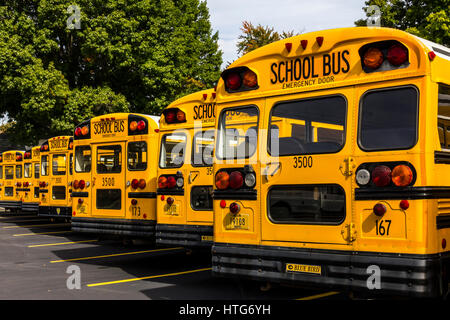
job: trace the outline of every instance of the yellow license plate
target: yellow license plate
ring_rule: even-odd
[[[286,264],[286,272],[293,272],[306,273],[321,274],[321,266],[308,265],[298,264],[293,264],[290,263]]]
[[[227,218],[226,229],[229,230],[237,230],[235,229],[244,230],[248,230],[249,228],[249,215],[247,214],[239,214],[235,216],[233,215],[228,215]]]
[[[213,241],[213,236],[202,235],[201,237],[201,241]]]
[[[178,215],[179,213],[178,205],[174,204],[170,205],[167,204],[164,209],[166,215]]]

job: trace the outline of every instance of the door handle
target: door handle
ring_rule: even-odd
[[[280,174],[281,173],[281,169],[282,167],[281,162],[278,162],[274,163],[268,163],[266,167],[265,167],[263,171],[263,175],[266,179],[267,182],[271,179]]]

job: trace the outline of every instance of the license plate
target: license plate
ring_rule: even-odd
[[[295,264],[290,263],[286,264],[286,272],[293,272],[306,273],[321,274],[321,266],[307,265],[299,264]]]
[[[244,230],[248,230],[249,228],[249,215],[247,214],[240,214],[235,216],[229,215],[227,217],[226,229],[229,230],[237,230],[235,229]]]
[[[178,215],[179,213],[178,205],[174,204],[172,205],[166,205],[164,209],[166,215]]]
[[[202,235],[201,237],[201,241],[213,241],[213,236]]]

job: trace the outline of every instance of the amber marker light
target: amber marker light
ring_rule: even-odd
[[[411,169],[408,166],[404,165],[397,165],[392,171],[391,175],[392,179],[392,182],[397,186],[402,187],[407,186],[412,182],[413,178],[413,173]]]
[[[215,184],[218,189],[223,190],[229,187],[229,181],[230,177],[228,173],[224,171],[220,171],[222,172],[218,172],[215,177]]]
[[[369,48],[364,55],[364,59],[363,62],[365,66],[371,69],[376,69],[381,66],[384,60],[383,53],[377,48]]]
[[[247,70],[243,75],[243,84],[248,87],[252,87],[250,88],[256,87],[258,83],[257,81],[257,77],[256,73],[250,70]]]

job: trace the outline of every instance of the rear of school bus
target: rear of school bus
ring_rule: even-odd
[[[213,275],[237,277],[309,287],[374,294],[387,294],[427,297],[443,296],[448,288],[449,251],[447,244],[450,234],[450,149],[446,149],[443,119],[450,119],[449,88],[450,50],[397,30],[382,28],[345,28],[304,34],[263,47],[242,57],[226,69],[217,87],[217,144],[215,156]],[[228,115],[234,112],[247,117],[246,125],[257,123],[257,131],[239,130]]]
[[[23,177],[24,175],[23,184],[22,211],[32,213],[38,213],[39,209],[39,183],[40,161],[40,145],[32,148],[25,151],[24,156],[24,170]]]
[[[41,149],[41,180],[40,184],[41,204],[39,207],[39,216],[63,219],[67,220],[71,218],[72,208],[72,200],[70,194],[71,189],[70,160],[70,155],[73,151],[73,137],[69,136],[57,136],[49,139],[42,144]]]
[[[74,171],[72,188],[73,208],[71,225],[73,231],[106,235],[114,235],[122,237],[145,238],[154,241],[155,237],[156,213],[156,184],[158,129],[159,117],[138,114],[116,113],[96,117],[79,124],[74,130]]]
[[[3,161],[4,175],[2,191],[2,198],[0,202],[0,206],[8,210],[13,211],[17,211],[21,210],[22,206],[21,195],[23,172],[23,161],[24,151],[13,150],[11,151],[7,151],[2,154]]]
[[[212,157],[214,146],[215,105],[215,92],[212,88],[192,94],[179,99],[168,106],[163,112],[160,123],[160,137],[157,200],[157,244],[172,245],[200,248],[209,248],[212,244],[213,231],[212,194],[213,177],[212,172]]]

